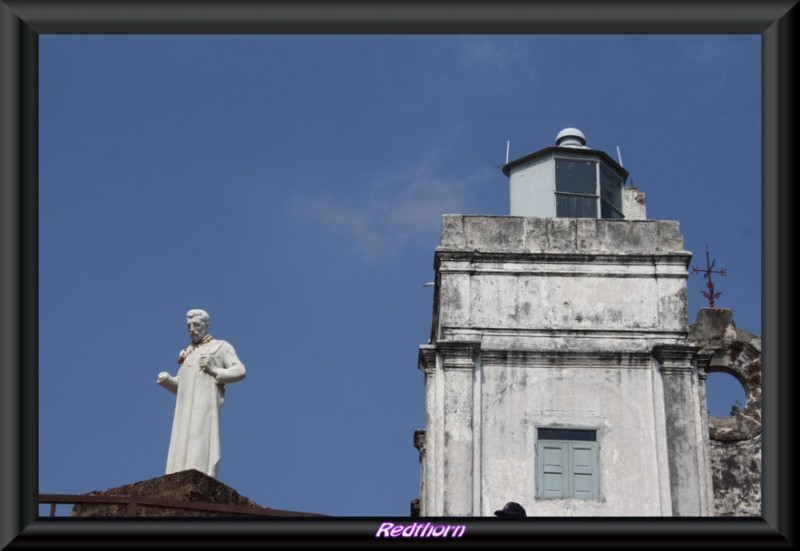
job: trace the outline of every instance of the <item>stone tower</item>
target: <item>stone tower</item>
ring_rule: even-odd
[[[690,260],[677,221],[647,221],[643,194],[624,185],[628,172],[604,152],[588,148],[582,132],[565,128],[554,145],[508,163],[502,170],[510,179],[511,216],[443,215],[441,241],[435,252],[434,307],[430,342],[420,347],[419,367],[424,373],[426,392],[426,427],[414,436],[421,462],[420,515],[490,516],[508,501],[520,502],[531,516],[702,516],[714,513],[703,378],[695,360],[698,347],[688,345],[687,266]]]

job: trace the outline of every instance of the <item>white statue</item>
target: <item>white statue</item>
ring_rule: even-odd
[[[233,347],[225,341],[214,339],[208,332],[210,318],[207,312],[195,309],[188,312],[186,316],[191,343],[180,352],[178,362],[180,366],[177,376],[173,377],[166,372],[158,373],[157,383],[177,395],[176,405],[167,462],[166,474],[191,469],[195,469],[215,478],[219,460],[221,456],[219,422],[219,412],[224,400],[225,384],[239,381],[245,377],[245,367],[238,358]]]

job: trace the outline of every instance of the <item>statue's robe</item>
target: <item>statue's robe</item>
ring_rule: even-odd
[[[187,356],[180,368],[176,377],[169,377],[160,384],[177,395],[175,411],[167,462],[166,474],[193,469],[216,478],[218,465],[221,456],[219,416],[225,393],[225,385],[245,378],[245,367],[238,358],[233,347],[225,341],[215,339],[203,345]],[[203,354],[209,354],[208,366],[217,369],[219,383],[211,375],[200,369],[198,362]]]

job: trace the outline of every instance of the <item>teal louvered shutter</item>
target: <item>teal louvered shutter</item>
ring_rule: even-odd
[[[597,468],[596,461],[597,455],[595,442],[570,442],[568,446],[570,492],[567,492],[569,496],[582,499],[593,499],[597,497],[597,478],[596,474]]]
[[[597,499],[599,495],[598,447],[595,430],[546,428],[538,428],[538,438],[536,446],[536,496],[540,498],[562,498]]]
[[[564,442],[541,440],[537,443],[539,463],[537,471],[537,485],[540,497],[551,498],[563,498],[568,490],[568,445]]]

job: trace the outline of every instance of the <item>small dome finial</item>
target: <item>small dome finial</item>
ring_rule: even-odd
[[[576,128],[569,127],[564,129],[559,132],[556,138],[556,145],[564,147],[585,147],[586,141],[585,135],[580,130]]]

